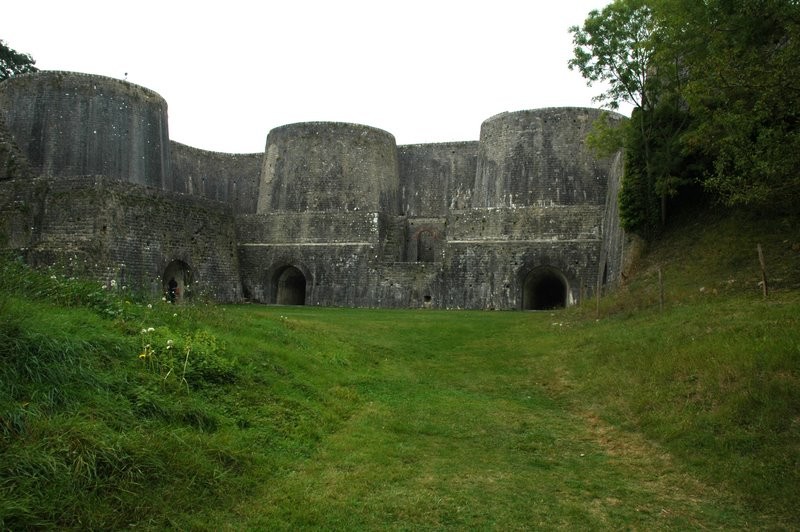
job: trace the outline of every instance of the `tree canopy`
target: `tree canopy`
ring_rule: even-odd
[[[35,61],[30,55],[18,52],[7,45],[4,41],[0,40],[0,82],[1,82],[12,76],[29,72],[34,72],[38,70],[35,66]]]
[[[603,9],[590,12],[583,25],[570,28],[575,46],[569,67],[580,71],[590,85],[602,81],[607,88],[595,100],[614,110],[624,101],[634,106],[632,118],[615,136],[626,149],[626,169],[620,201],[625,227],[647,233],[660,225],[653,199],[661,198],[660,223],[664,222],[666,199],[677,194],[685,183],[696,182],[721,203],[730,206],[795,206],[800,198],[800,103],[800,2],[795,0],[615,0]],[[600,126],[598,135],[610,134]]]

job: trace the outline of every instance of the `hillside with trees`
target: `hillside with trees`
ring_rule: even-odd
[[[615,0],[603,9],[590,12],[582,26],[571,27],[575,53],[568,66],[579,71],[591,85],[598,82],[607,88],[595,100],[613,110],[625,103],[633,106],[631,120],[617,130],[599,124],[593,139],[596,146],[607,149],[622,147],[626,148],[626,173],[619,204],[625,227],[648,237],[658,232],[666,220],[668,204],[679,203],[688,191],[702,190],[713,201],[728,207],[766,208],[793,211],[800,196],[800,88],[797,83],[800,76],[800,2],[789,0],[705,0]]]

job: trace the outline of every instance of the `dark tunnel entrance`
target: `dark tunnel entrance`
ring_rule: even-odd
[[[190,295],[190,287],[192,283],[192,276],[190,267],[185,262],[178,260],[174,260],[167,265],[162,276],[162,289],[168,301],[172,303],[178,303],[187,299]]]
[[[562,274],[556,270],[549,268],[539,268],[531,272],[527,277],[524,284],[523,293],[523,310],[546,310],[566,307],[568,300],[568,293],[566,280]]]
[[[306,279],[302,272],[295,267],[289,266],[279,272],[276,276],[274,287],[275,298],[274,303],[282,305],[304,305],[306,292]]]

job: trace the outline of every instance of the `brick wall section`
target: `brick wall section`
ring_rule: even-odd
[[[115,179],[100,176],[50,179],[41,178],[21,184],[19,180],[0,182],[0,213],[5,221],[11,220],[13,237],[9,247],[21,250],[34,265],[55,264],[91,276],[105,283],[115,280],[119,286],[126,286],[158,296],[162,294],[162,274],[172,260],[181,260],[190,266],[195,283],[191,291],[196,295],[204,295],[219,301],[239,301],[241,296],[233,214],[226,205],[186,195],[169,193],[146,187],[132,187]]]
[[[258,199],[258,190],[263,159],[263,153],[244,154],[229,154],[197,149],[171,140],[170,144],[171,164],[171,176],[167,190],[190,194],[230,204],[237,213],[255,213]]]
[[[267,214],[245,215],[237,217],[237,238],[240,243],[281,243],[310,243],[314,244],[329,243],[337,244],[350,242],[369,243],[376,246],[378,242],[380,217],[377,213],[359,212],[346,213],[328,212],[317,212],[297,213],[279,212]]]
[[[62,72],[41,72],[12,77],[0,85],[0,112],[16,144],[27,158],[35,175],[45,177],[63,177],[79,175],[103,175],[141,185],[163,188],[169,175],[167,104],[157,93],[126,82],[104,77]]]
[[[514,208],[476,209],[452,212],[447,220],[447,234],[449,240],[466,240],[470,241],[493,240],[564,240],[585,239],[600,240],[604,208],[599,206],[589,205],[560,205],[562,206]]]

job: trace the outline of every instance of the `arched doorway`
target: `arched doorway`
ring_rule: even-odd
[[[558,270],[548,267],[542,267],[531,271],[526,278],[523,287],[523,296],[522,306],[523,310],[546,310],[566,307],[568,302],[568,288],[566,279]]]
[[[273,285],[274,303],[282,305],[304,305],[306,293],[306,279],[303,273],[297,267],[289,266],[280,270],[276,273]]]
[[[167,265],[164,271],[162,279],[162,289],[168,301],[174,303],[178,303],[190,297],[190,289],[192,281],[192,275],[190,267],[185,262],[178,260],[174,260]]]

